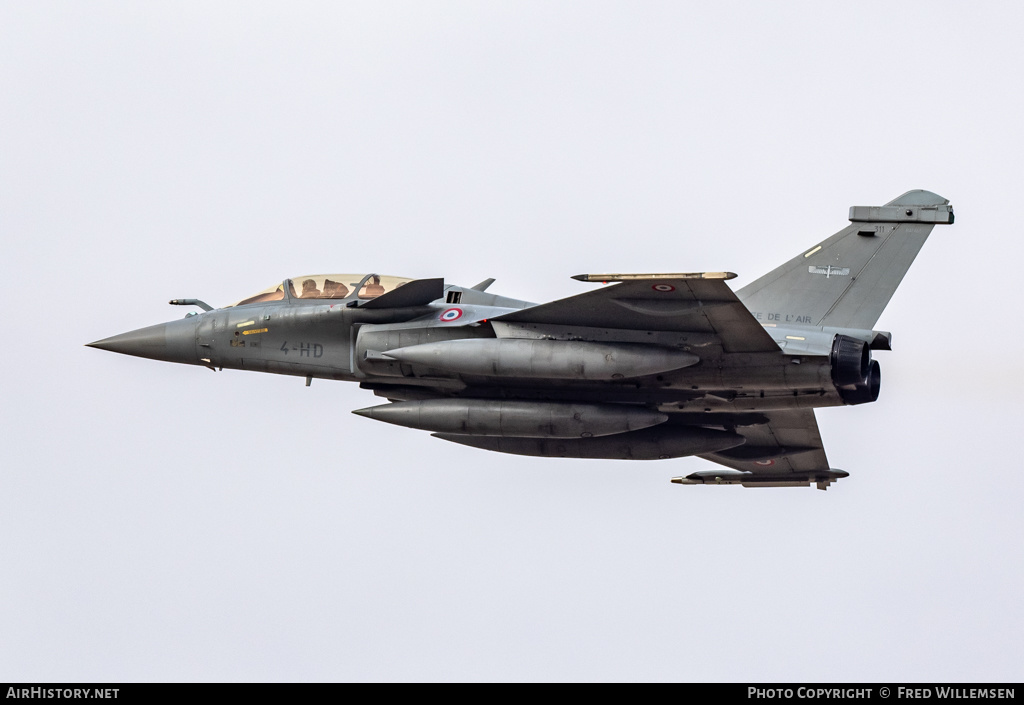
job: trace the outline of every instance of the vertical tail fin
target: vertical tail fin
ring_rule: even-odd
[[[736,292],[746,307],[762,321],[848,328],[871,329],[876,322],[923,245],[935,224],[952,224],[953,212],[948,200],[928,191],[912,190],[881,207],[851,207],[850,212],[851,225]]]

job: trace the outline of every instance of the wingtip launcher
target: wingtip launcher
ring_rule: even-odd
[[[615,282],[696,279],[706,279],[727,280],[737,278],[737,274],[729,272],[699,272],[695,273],[653,273],[637,274],[619,273],[597,274],[581,274],[570,277],[576,281],[608,283]]]

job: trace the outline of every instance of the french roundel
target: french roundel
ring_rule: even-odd
[[[443,312],[438,318],[443,322],[451,322],[457,320],[462,317],[463,311],[459,308],[450,308]]]
[[[771,459],[766,460],[756,461],[755,460],[755,464],[761,466],[773,466],[775,463],[775,461]]]
[[[671,285],[662,283],[663,284],[656,284],[651,287],[654,290],[658,292],[665,293],[675,291],[675,287]]]

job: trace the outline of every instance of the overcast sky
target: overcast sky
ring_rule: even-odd
[[[1020,300],[1024,9],[1012,2],[323,2],[0,2],[0,227],[6,361],[0,372],[0,681],[265,680],[501,680],[960,681],[1021,679],[1022,589],[1021,355]],[[953,201],[957,224],[936,229],[876,327],[894,332],[877,404],[817,412],[830,464],[852,474],[828,490],[672,486],[668,478],[712,467],[699,459],[640,462],[539,459],[487,453],[349,414],[379,400],[355,385],[168,364],[84,348],[87,342],[184,315],[166,300],[194,296],[222,306],[289,276],[317,272],[376,272],[470,284],[495,276],[494,292],[539,302],[589,290],[568,277],[585,271],[735,271],[735,289],[845,226],[850,205],[879,205],[914,187],[934,190]]]

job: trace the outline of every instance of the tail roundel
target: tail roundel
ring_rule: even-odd
[[[850,210],[850,225],[739,290],[737,295],[747,308],[763,322],[776,320],[783,324],[872,329],[935,225],[953,223],[953,211],[947,199],[925,190],[912,190],[881,207],[853,206]]]

